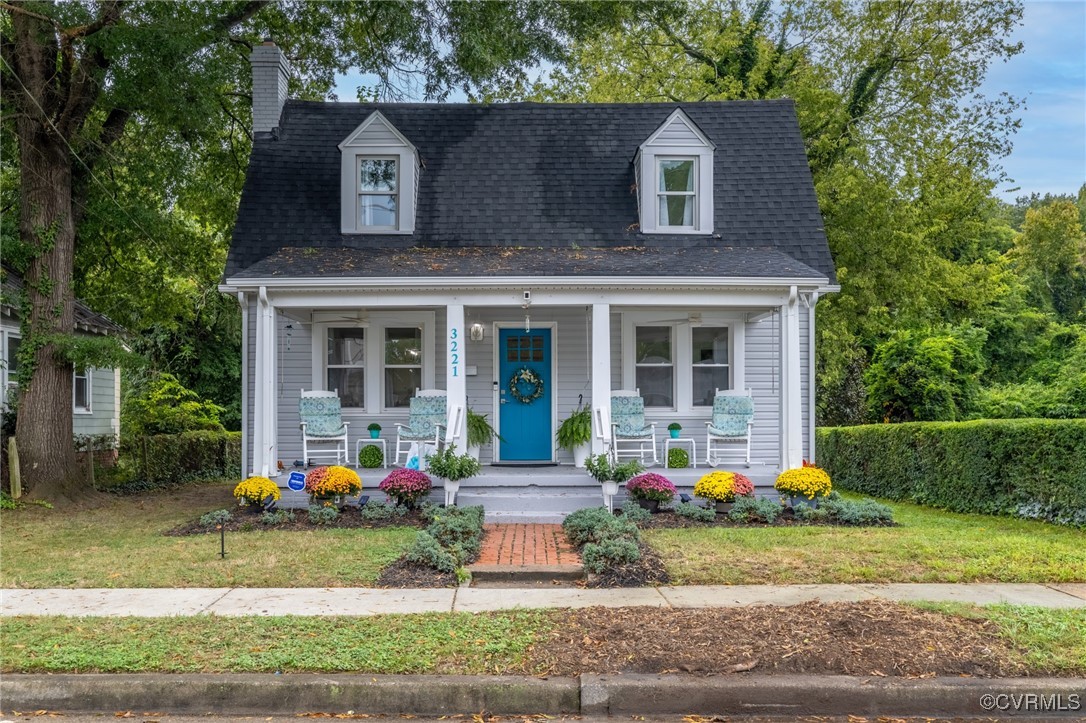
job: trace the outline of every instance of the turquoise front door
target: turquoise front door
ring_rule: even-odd
[[[552,401],[553,383],[551,376],[551,330],[545,329],[527,332],[516,329],[500,329],[499,334],[499,403],[500,407],[499,432],[502,438],[500,442],[500,461],[507,462],[551,461],[553,457]]]

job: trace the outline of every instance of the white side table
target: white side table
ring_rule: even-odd
[[[357,468],[359,467],[358,457],[362,448],[367,445],[375,445],[380,446],[382,453],[382,468],[388,468],[387,457],[387,446],[385,438],[371,438],[366,437],[357,439],[354,460],[354,467]]]
[[[665,461],[665,468],[670,467],[669,452],[672,445],[689,445],[690,449],[690,463],[692,468],[697,468],[697,461],[696,442],[694,438],[684,437],[673,438],[669,436],[665,441],[665,449],[664,453]]]

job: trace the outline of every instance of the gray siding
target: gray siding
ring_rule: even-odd
[[[119,432],[118,413],[115,401],[115,377],[113,369],[92,369],[90,373],[91,385],[91,414],[73,414],[73,434],[78,435],[92,435],[115,434]]]

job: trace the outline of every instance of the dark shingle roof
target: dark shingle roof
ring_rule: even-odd
[[[120,336],[126,333],[125,329],[104,315],[93,310],[80,300],[76,298],[74,308],[74,323],[75,329],[100,334]],[[1,272],[2,280],[0,284],[0,306],[6,314],[17,318],[19,312],[16,306],[23,290],[23,279],[16,271],[4,265]]]
[[[277,138],[255,141],[225,274],[232,278],[266,258],[265,275],[304,275],[294,256],[276,251],[287,248],[348,249],[497,246],[598,248],[639,246],[684,249],[692,244],[777,250],[833,281],[834,271],[792,101],[778,100],[717,103],[606,105],[344,104],[288,101]],[[714,164],[715,236],[680,236],[639,233],[632,161],[639,147],[679,106],[716,145]],[[340,143],[376,109],[417,147],[423,166],[419,183],[415,232],[410,235],[344,235],[340,233]],[[604,256],[592,274],[610,275],[606,260],[624,264],[630,256]],[[771,276],[787,276],[784,267],[774,268]],[[659,273],[658,268],[645,268],[641,274]]]
[[[237,275],[238,279],[282,276],[289,277],[465,277],[552,276],[575,277],[616,276],[666,276],[699,277],[819,279],[824,275],[775,249],[726,247],[704,245],[687,247],[645,247],[585,248],[554,247],[450,248],[395,248],[337,249],[283,248]]]

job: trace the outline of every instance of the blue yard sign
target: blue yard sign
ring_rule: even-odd
[[[295,471],[290,473],[288,483],[289,490],[300,491],[304,489],[305,483],[305,473]]]

